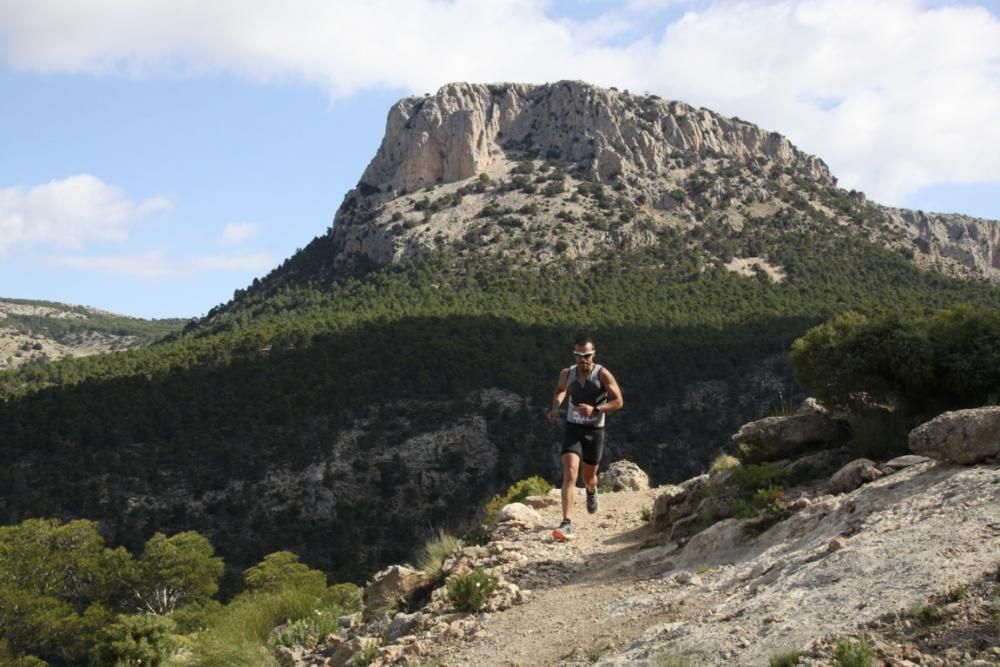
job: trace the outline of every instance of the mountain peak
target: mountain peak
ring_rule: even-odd
[[[836,183],[823,161],[799,151],[786,138],[736,118],[727,118],[706,109],[697,109],[681,102],[594,86],[577,80],[540,85],[450,83],[431,96],[404,98],[390,109],[383,143],[362,177],[363,189],[396,195],[423,187],[462,180],[487,172],[514,153],[531,154],[575,164],[583,177],[603,183],[640,173],[651,175],[672,170],[672,158],[684,154],[745,160],[757,159],[802,171],[824,184]]]

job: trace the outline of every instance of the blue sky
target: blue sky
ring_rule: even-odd
[[[1000,10],[999,3],[829,0],[748,2],[680,0],[454,0],[261,2],[257,0],[131,0],[67,3],[50,0],[0,0],[0,296],[80,303],[140,317],[200,316],[325,231],[345,193],[354,185],[380,143],[387,109],[401,95],[429,93],[451,80],[548,82],[568,77],[677,99],[740,117],[786,135],[801,148],[824,158],[843,186],[859,189],[881,203],[1000,219]]]

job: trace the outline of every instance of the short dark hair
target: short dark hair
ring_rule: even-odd
[[[588,336],[578,336],[574,344],[576,346],[583,346],[589,343],[590,344],[595,346],[592,339]]]

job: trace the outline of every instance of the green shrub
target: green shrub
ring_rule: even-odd
[[[642,521],[647,522],[651,520],[651,509],[647,507],[643,507],[641,510],[641,517]]]
[[[174,621],[168,617],[150,614],[120,615],[118,620],[102,630],[95,645],[90,652],[91,660],[94,664],[105,665],[114,665],[119,663],[158,666],[170,653],[174,646],[173,634],[176,628]]]
[[[788,480],[790,475],[787,470],[771,464],[765,463],[761,464],[751,464],[743,465],[733,468],[732,479],[739,489],[745,493],[750,494],[762,489],[781,488]]]
[[[297,646],[313,647],[326,636],[339,633],[341,629],[338,622],[340,614],[338,609],[331,610],[316,610],[314,615],[290,621],[278,631],[274,633],[270,640],[271,645],[288,647]]]
[[[696,663],[686,656],[674,653],[660,655],[655,657],[652,663],[656,667],[696,667]]]
[[[873,652],[867,641],[866,635],[862,634],[857,644],[845,639],[840,639],[836,646],[834,659],[836,667],[872,667],[873,663]]]
[[[297,555],[288,551],[279,551],[267,555],[259,564],[244,571],[243,579],[247,590],[278,590],[291,587],[321,591],[326,588],[327,582],[325,574],[300,563]]]
[[[798,664],[799,660],[805,654],[801,651],[788,651],[790,652],[780,653],[770,657],[769,662],[769,667],[792,667]]]
[[[498,579],[495,575],[487,573],[481,568],[476,568],[467,574],[454,576],[447,582],[447,591],[449,600],[454,607],[461,611],[478,612],[495,589],[498,583]]]
[[[960,583],[951,588],[948,593],[948,600],[951,602],[957,602],[966,598],[968,593],[968,587],[965,583]]]
[[[377,655],[379,647],[378,642],[372,641],[366,644],[362,651],[352,657],[350,661],[347,663],[349,667],[367,667],[373,662]]]
[[[737,467],[741,465],[740,460],[730,454],[720,454],[712,463],[709,470],[712,472],[723,470],[729,470]]]
[[[513,485],[503,494],[495,495],[486,505],[484,509],[484,520],[487,525],[493,525],[496,521],[496,514],[505,505],[523,500],[529,496],[544,495],[554,487],[546,480],[538,476],[533,476],[517,482]]]
[[[437,581],[441,576],[441,569],[444,562],[449,556],[462,546],[461,541],[444,530],[438,530],[433,538],[427,541],[417,557],[417,568]]]
[[[355,584],[346,582],[332,585],[325,590],[321,597],[321,603],[324,608],[338,607],[342,612],[342,614],[352,614],[361,610],[363,605],[363,589]]]
[[[199,634],[191,647],[193,666],[238,665],[246,664],[269,666],[276,664],[268,640],[274,627],[306,619],[314,622],[298,624],[304,634],[335,630],[336,618],[349,611],[332,601],[351,597],[351,592],[335,587],[319,593],[315,589],[290,587],[277,590],[258,590],[240,594],[214,617],[205,632]]]
[[[914,605],[908,611],[908,616],[915,622],[922,627],[928,627],[939,623],[944,620],[943,613],[936,607],[929,605]]]

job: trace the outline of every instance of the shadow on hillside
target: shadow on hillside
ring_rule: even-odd
[[[552,427],[542,415],[559,370],[570,363],[575,327],[532,324],[495,316],[408,317],[388,323],[366,323],[336,334],[308,336],[275,332],[272,338],[248,338],[235,347],[213,349],[206,341],[197,365],[175,349],[164,349],[149,368],[132,377],[85,381],[0,404],[1,453],[10,465],[0,473],[0,522],[11,523],[35,516],[98,519],[112,542],[135,549],[154,532],[205,532],[228,563],[241,569],[282,548],[298,552],[305,562],[342,577],[363,578],[385,564],[410,559],[429,526],[466,524],[490,496],[519,478],[551,472]],[[785,354],[791,342],[814,322],[804,317],[774,317],[723,327],[625,326],[593,330],[600,361],[613,370],[625,393],[626,409],[610,421],[607,450],[611,458],[631,458],[660,481],[681,479],[701,469],[741,423],[760,416],[760,396],[744,403],[741,381],[762,368],[790,382]],[[379,519],[382,503],[395,496],[396,486],[383,470],[369,473],[370,491],[346,513],[335,508],[328,517],[308,518],[294,501],[276,512],[252,486],[276,469],[299,470],[330,455],[332,442],[371,416],[358,442],[358,459],[371,461],[399,441],[473,414],[483,418],[499,457],[494,471],[469,478],[470,462],[456,459],[454,488],[420,490],[407,504],[417,521]],[[500,388],[529,399],[520,407],[481,403],[473,397],[484,388]],[[108,375],[134,358],[122,353],[98,361],[94,376]],[[690,386],[712,380],[722,394],[691,404]],[[376,406],[390,404],[406,431],[390,431]],[[186,501],[210,497],[220,498],[195,511]],[[245,481],[242,495],[226,495],[232,480]],[[388,542],[379,527],[395,531]],[[419,517],[420,506],[437,508]],[[335,489],[336,477],[322,482]]]

